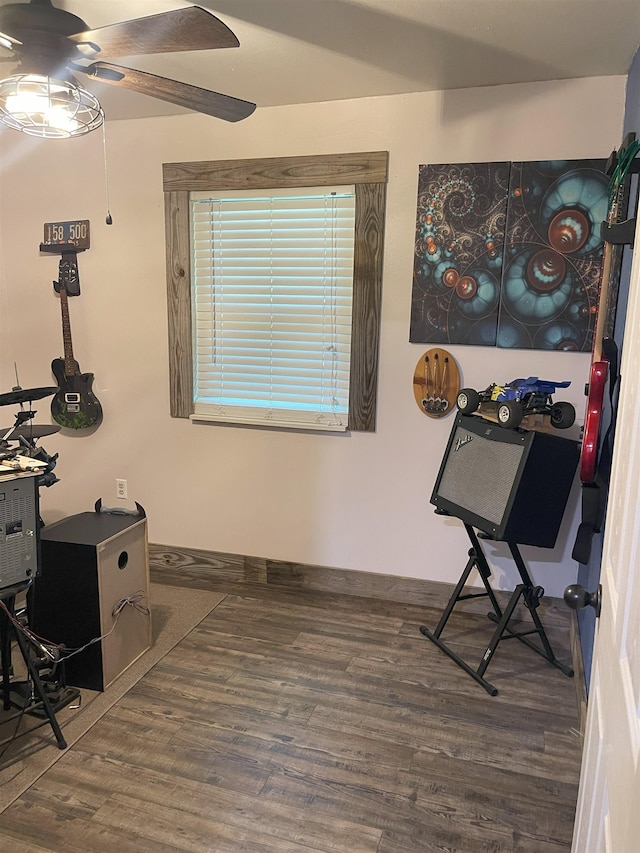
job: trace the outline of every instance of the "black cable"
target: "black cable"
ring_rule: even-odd
[[[115,603],[111,611],[115,621],[109,631],[102,635],[92,639],[82,646],[70,649],[61,644],[57,644],[38,635],[26,626],[12,614],[1,598],[0,605],[13,625],[25,635],[29,641],[41,650],[52,661],[64,661],[107,637],[113,632],[124,609],[129,606],[141,613],[148,615],[150,611],[142,602],[146,596],[143,590],[138,590],[132,594],[121,599]]]

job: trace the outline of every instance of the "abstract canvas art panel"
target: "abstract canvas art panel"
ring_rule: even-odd
[[[500,347],[590,352],[592,347],[602,264],[601,223],[607,219],[608,197],[608,179],[604,171],[607,163],[602,160],[518,162],[512,164],[511,172],[497,342]]]
[[[510,167],[510,162],[447,165],[420,165],[419,176],[410,336],[410,342],[496,345]]]
[[[420,165],[410,331],[410,342],[481,345],[511,348],[587,351],[591,350],[602,262],[601,222],[607,219],[608,187],[604,160],[559,160],[534,162]]]

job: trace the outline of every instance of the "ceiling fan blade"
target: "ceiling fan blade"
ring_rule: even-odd
[[[3,32],[0,32],[0,46],[4,47],[8,49],[13,49],[13,45],[22,45],[22,42]]]
[[[85,67],[73,64],[73,70],[82,72],[102,81],[153,97],[202,113],[231,122],[235,122],[246,118],[254,112],[256,105],[250,102],[142,71],[108,63],[97,62]]]
[[[195,6],[113,24],[92,30],[88,30],[68,36],[88,58],[106,58],[124,56],[237,47],[239,43],[235,35],[223,22],[203,8]]]

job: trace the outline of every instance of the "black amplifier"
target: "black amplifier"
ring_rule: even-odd
[[[39,571],[39,538],[38,534],[39,514],[37,474],[20,473],[0,476],[0,590],[16,585],[34,578]]]

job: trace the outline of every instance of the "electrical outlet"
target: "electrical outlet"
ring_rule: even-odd
[[[126,479],[116,479],[116,497],[119,499],[127,499],[127,483]]]

